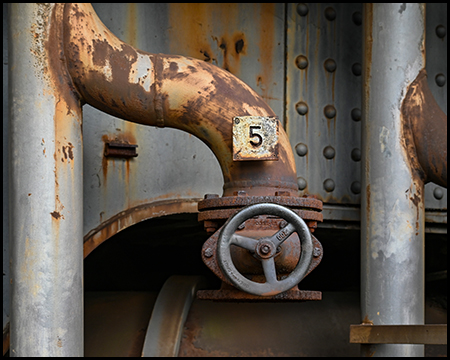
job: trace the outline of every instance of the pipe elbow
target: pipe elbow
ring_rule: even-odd
[[[103,111],[120,118],[145,125],[176,128],[194,135],[204,142],[213,152],[217,158],[221,167],[224,179],[224,195],[232,195],[234,191],[245,189],[249,195],[266,195],[274,191],[289,191],[292,195],[297,194],[295,163],[291,146],[288,137],[280,125],[279,139],[279,161],[258,161],[234,162],[232,158],[232,119],[236,116],[275,116],[274,112],[261,97],[246,84],[230,73],[209,63],[197,59],[174,55],[154,54],[138,50],[123,42],[111,33],[101,21],[90,4],[66,4],[64,11],[64,49],[68,70],[75,85],[85,102]]]
[[[424,174],[425,182],[433,182],[447,188],[447,117],[437,103],[428,86],[426,70],[422,70],[417,77],[409,87],[402,105],[402,115],[406,123],[405,125],[410,128],[411,136],[415,152],[414,156]]]

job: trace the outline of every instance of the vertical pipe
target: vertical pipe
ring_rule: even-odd
[[[29,4],[15,3],[10,5],[9,17],[10,143],[10,164],[11,280],[12,284],[11,309],[11,340],[10,355],[15,356],[81,356],[83,352],[83,298],[82,271],[83,263],[82,240],[82,159],[81,108],[78,99],[70,89],[64,69],[60,43],[61,14],[56,11],[62,5],[48,4]]]
[[[390,324],[424,324],[424,183],[411,161],[412,155],[406,151],[404,132],[401,114],[401,105],[409,86],[425,65],[424,43],[425,9],[424,4],[365,4],[364,9],[363,108],[362,138],[363,150],[361,222],[361,308],[363,323],[379,325]],[[424,356],[424,345],[384,345],[361,345],[362,356]]]

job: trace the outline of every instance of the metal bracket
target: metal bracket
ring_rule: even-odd
[[[137,157],[138,155],[135,149],[139,146],[138,145],[134,145],[122,142],[115,141],[105,142],[105,149],[104,156],[107,157],[124,157],[122,158]]]
[[[369,344],[432,344],[434,345],[447,344],[447,324],[438,324],[426,325],[350,325],[350,343]]]

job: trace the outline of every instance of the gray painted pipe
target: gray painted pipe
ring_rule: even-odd
[[[14,3],[9,6],[9,22],[10,140],[10,225],[12,301],[11,311],[10,356],[83,356],[83,244],[82,221],[83,214],[81,108],[78,101],[69,90],[57,51],[50,52],[50,43],[54,51],[58,49],[58,29],[55,19],[59,15],[54,11],[60,5]]]
[[[404,143],[401,113],[401,105],[407,89],[425,65],[424,35],[425,8],[423,4],[394,4],[365,4],[364,9],[363,93],[362,154],[361,249],[361,310],[363,323],[379,325],[400,324],[424,324],[424,182],[417,174],[411,163],[412,155],[407,152]],[[424,356],[424,345],[390,345],[362,345],[362,356]]]

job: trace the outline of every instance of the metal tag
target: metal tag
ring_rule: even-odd
[[[238,116],[233,118],[233,161],[260,160],[278,160],[278,146],[279,122],[277,117],[253,116]]]

